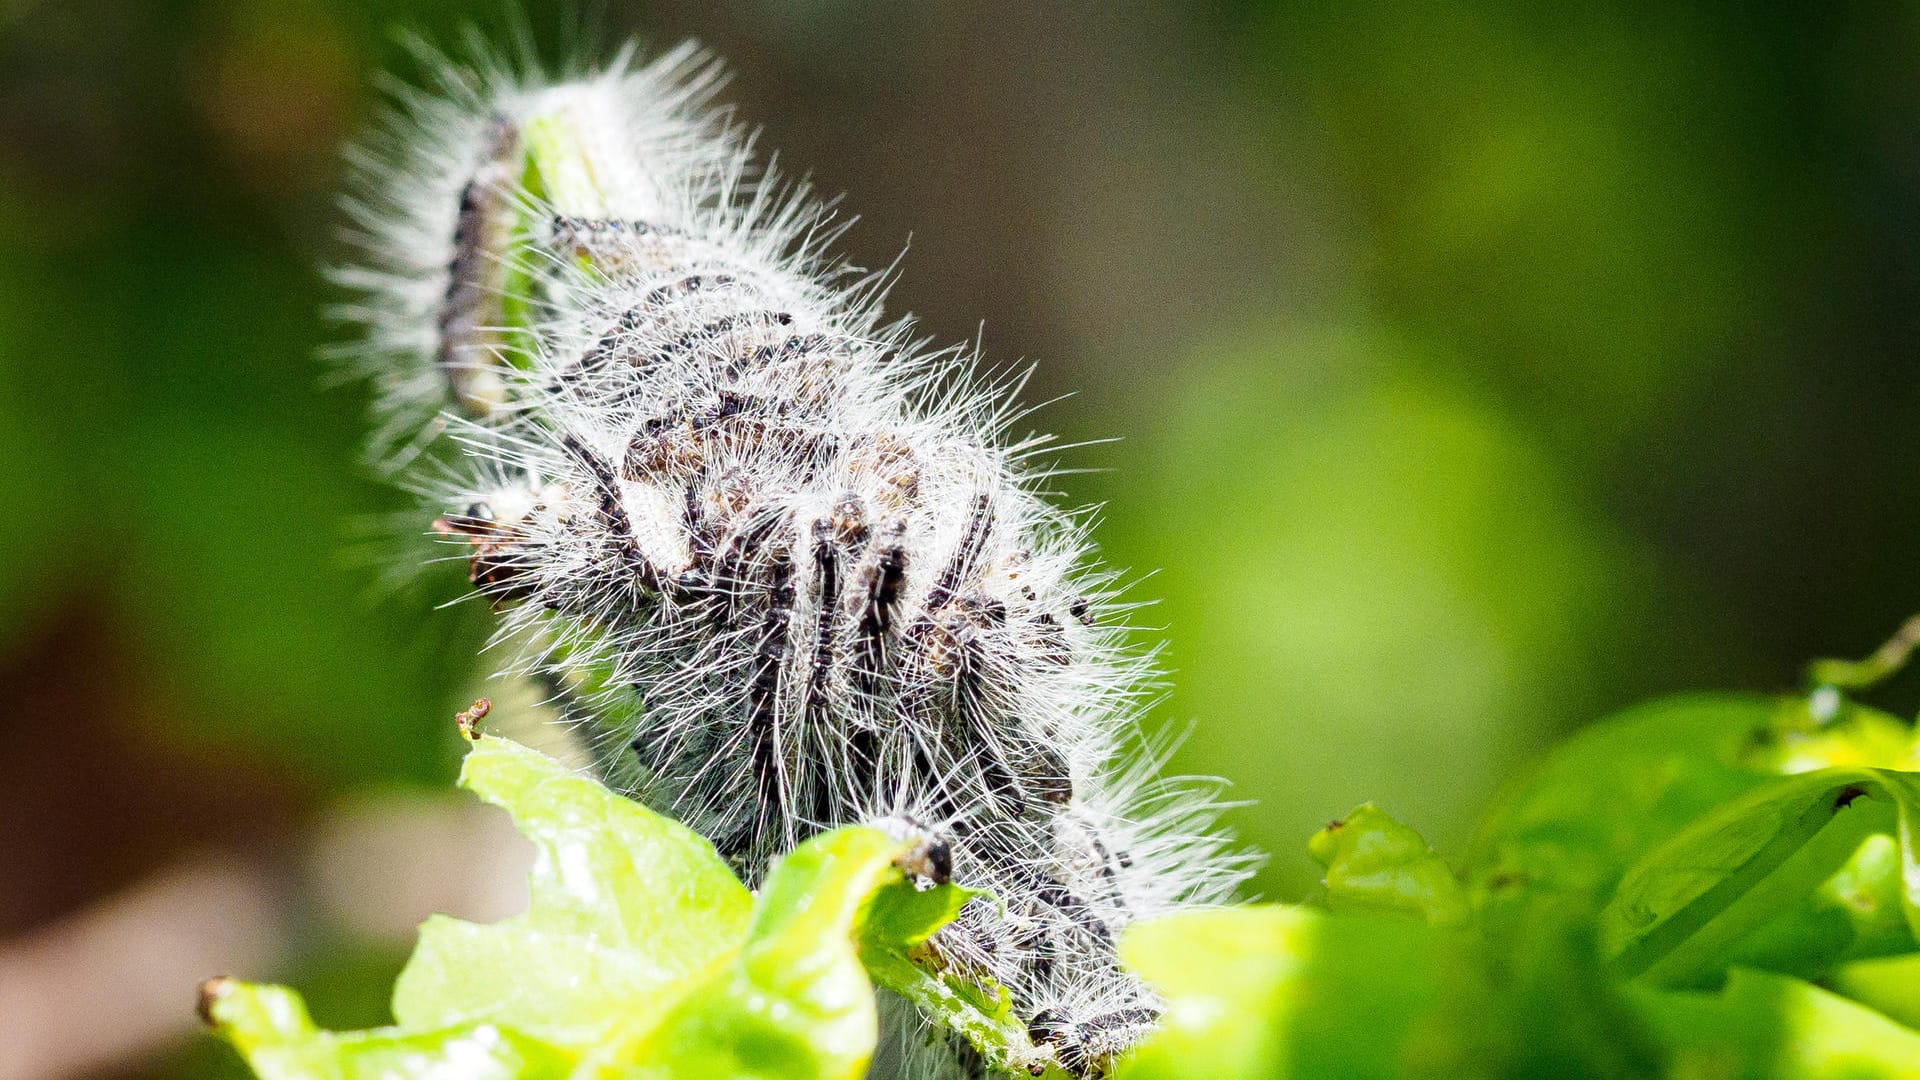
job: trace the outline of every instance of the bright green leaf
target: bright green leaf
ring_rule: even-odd
[[[204,1013],[217,1032],[237,1048],[261,1080],[532,1080],[561,1080],[569,1075],[572,1057],[534,1040],[488,1025],[413,1033],[393,1028],[359,1032],[335,1033],[316,1030],[299,996],[287,988],[214,980],[202,988]]]
[[[1401,1075],[1413,1030],[1438,1002],[1443,991],[1430,928],[1407,921],[1333,916],[1298,906],[1253,906],[1182,914],[1130,928],[1121,942],[1122,959],[1166,999],[1160,1029],[1124,1063],[1119,1080],[1161,1080],[1314,1077],[1389,1077]]]
[[[674,990],[735,952],[751,917],[752,897],[705,839],[531,750],[503,739],[484,736],[467,757],[461,783],[508,812],[536,848],[528,912],[486,927],[437,916],[423,925],[418,948],[395,986],[394,1015],[402,1027],[424,1029],[483,1023],[509,1025],[558,1045],[589,1046],[616,1026],[658,1016]]]
[[[1616,1078],[1654,1075],[1660,1056],[1604,974],[1584,924],[1542,920],[1525,939],[1494,943],[1477,933],[1394,918],[1328,913],[1301,907],[1257,906],[1180,914],[1133,927],[1122,937],[1122,955],[1166,1000],[1161,1026],[1121,1067],[1119,1080],[1191,1080],[1447,1077],[1512,1078]]]
[[[1908,882],[1901,906],[1909,926],[1920,925],[1920,872],[1915,872],[1915,829],[1920,826],[1920,775],[1873,769],[1832,769],[1777,779],[1702,816],[1647,855],[1628,872],[1600,919],[1603,939],[1621,971],[1670,986],[1711,985],[1722,975],[1743,938],[1804,900],[1852,859],[1868,835],[1897,828],[1903,877]]]
[[[1309,842],[1309,853],[1325,867],[1325,904],[1333,911],[1363,911],[1414,916],[1435,924],[1452,925],[1464,922],[1469,912],[1465,891],[1450,867],[1434,852],[1419,835],[1370,803],[1362,805],[1314,835]]]
[[[1918,947],[1906,920],[1901,890],[1902,866],[1899,845],[1891,835],[1876,832],[1866,837],[1841,869],[1820,885],[1802,902],[1774,918],[1734,948],[1728,960],[1733,965],[1817,979],[1847,961],[1910,952]]]
[[[867,937],[869,901],[884,892],[911,891],[896,863],[907,844],[871,828],[848,828],[824,834],[803,844],[774,867],[760,894],[752,924],[738,958],[706,980],[678,1004],[657,1030],[646,1031],[633,1046],[612,1045],[595,1056],[631,1058],[639,1066],[627,1074],[678,1080],[812,1077],[860,1080],[875,1048],[878,1020],[874,996],[860,957],[861,946],[883,951],[903,951],[945,921],[882,920],[890,935],[877,941]],[[922,911],[957,912],[949,898],[961,891],[945,885],[932,891],[945,894]]]
[[[917,845],[870,828],[843,828],[808,840],[772,869],[757,899],[747,892],[704,839],[524,746],[489,737],[480,739],[468,757],[462,783],[509,812],[537,849],[528,912],[488,927],[437,917],[423,927],[420,945],[395,987],[393,1027],[346,1034],[318,1031],[291,990],[217,980],[208,996],[208,1017],[265,1080],[302,1077],[398,1080],[451,1077],[589,1078],[860,1080],[874,1051],[878,1031],[874,995],[862,961],[883,965],[886,984],[905,993],[946,984],[907,960],[970,896],[949,884],[917,891],[899,864]],[[978,1032],[1002,1036],[982,1048],[989,1060],[1011,1060],[1016,1046],[1032,1051],[1024,1033],[976,1009]]]
[[[1561,746],[1531,775],[1511,790],[1482,824],[1469,865],[1469,879],[1486,904],[1505,905],[1539,894],[1572,896],[1598,907],[1630,864],[1672,834],[1726,800],[1765,782],[1765,775],[1742,764],[1742,757],[1773,724],[1780,703],[1757,695],[1701,694],[1656,700],[1592,725]]]
[[[1643,991],[1637,995],[1644,1016],[1673,1048],[1668,1075],[1678,1080],[1891,1080],[1920,1077],[1920,1034],[1879,1013],[1800,980],[1742,969],[1731,972],[1722,993],[1712,994]]]
[[[1850,701],[1831,688],[1823,688],[1804,698],[1784,698],[1764,741],[1747,753],[1744,764],[1770,772],[1792,774],[1824,768],[1850,766],[1911,770],[1920,764],[1920,745],[1916,744],[1912,725],[1881,711]]]
[[[1063,1078],[1068,1075],[1047,1052],[1036,1049],[1022,1020],[1014,1016],[1007,991],[944,971],[938,953],[924,945],[931,932],[956,917],[961,907],[977,894],[950,886],[926,892],[892,889],[876,894],[868,914],[860,955],[873,982],[904,998],[939,1028],[964,1036],[990,1065],[1012,1075]]]
[[[1845,965],[1828,978],[1832,987],[1847,997],[1862,1003],[1905,1025],[1920,1029],[1920,951],[1906,954],[1859,961]]]

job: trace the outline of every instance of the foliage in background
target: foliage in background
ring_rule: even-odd
[[[1170,719],[1196,723],[1180,767],[1229,776],[1260,808],[1235,823],[1277,855],[1262,884],[1295,896],[1313,877],[1295,839],[1333,811],[1384,793],[1446,853],[1463,851],[1478,806],[1576,723],[1648,696],[1696,686],[1774,687],[1799,658],[1842,641],[1863,644],[1908,609],[1920,518],[1920,448],[1904,433],[1920,410],[1920,249],[1914,237],[1920,12],[1912,4],[1547,6],[1510,0],[1317,4],[1278,0],[1210,0],[1233,77],[1226,138],[1247,138],[1249,164],[1292,226],[1280,247],[1291,254],[1245,322],[1212,324],[1188,351],[1136,361],[1140,379],[1103,393],[1099,366],[1067,378],[1130,421],[1092,491],[1110,505],[1103,541],[1119,564],[1147,568],[1176,676]],[[1208,174],[1184,163],[1171,175],[1198,186]],[[1113,435],[1104,416],[1070,434]]]
[[[1313,902],[1194,911],[1140,924],[1122,938],[1122,959],[1165,996],[1161,1028],[1116,1069],[1118,1080],[1358,1077],[1668,1077],[1680,1080],[1858,1080],[1920,1076],[1920,743],[1913,726],[1844,696],[1841,687],[1879,681],[1912,644],[1899,638],[1876,662],[1816,665],[1816,688],[1807,696],[1697,695],[1659,700],[1594,725],[1557,751],[1486,813],[1471,858],[1458,874],[1413,831],[1369,803],[1327,826],[1307,844],[1325,876]],[[1009,1075],[1066,1075],[1034,1052],[1004,1007],[941,977],[924,941],[968,899],[964,890],[912,881],[912,843],[858,826],[816,836],[781,863],[755,899],[698,837],[528,749],[487,737],[469,754],[463,783],[509,811],[539,849],[529,913],[490,928],[435,918],[394,990],[394,1028],[341,1034],[318,1031],[290,990],[218,980],[207,989],[208,1018],[265,1079],[466,1076],[519,1077],[743,1077],[858,1080],[875,1051],[875,983],[918,1003]]]
[[[1195,729],[1175,768],[1234,779],[1244,835],[1275,855],[1263,889],[1295,898],[1318,876],[1298,839],[1344,806],[1377,797],[1455,857],[1484,798],[1576,724],[1635,698],[1693,685],[1772,687],[1797,658],[1832,642],[1864,642],[1913,604],[1920,416],[1917,27],[1913,4],[1603,5],[1577,13],[1507,0],[1315,5],[1268,0],[1122,5],[1091,19],[1060,6],[988,1],[897,19],[866,4],[606,3],[606,38],[700,36],[735,60],[734,99],[795,162],[862,214],[854,254],[883,266],[913,237],[896,300],[950,340],[986,323],[991,354],[1043,361],[1032,400],[1078,392],[1040,417],[1070,439],[1123,438],[1069,458],[1113,473],[1060,478],[1071,499],[1108,502],[1100,538],[1115,563],[1158,572],[1138,590],[1167,629],[1176,690],[1158,716]],[[450,0],[28,0],[0,6],[0,495],[8,513],[8,556],[0,561],[0,656],[9,666],[0,913],[11,933],[73,911],[206,844],[284,853],[333,806],[385,784],[444,787],[459,762],[438,720],[469,698],[486,612],[429,610],[461,587],[457,567],[425,594],[367,600],[375,565],[416,556],[399,543],[344,559],[341,522],[384,522],[408,500],[354,476],[364,404],[352,390],[315,393],[325,291],[312,269],[330,251],[338,146],[369,105],[369,72],[406,66],[390,28],[410,24],[443,41],[466,19],[498,24],[501,7]],[[305,911],[274,974],[308,989],[316,1015],[340,1027],[375,1023],[399,958]],[[224,1065],[197,1047],[138,1074],[207,1077]],[[234,768],[265,771],[260,813],[234,814]],[[543,41],[565,40],[563,5],[527,5]],[[1888,697],[1912,707],[1911,678]]]

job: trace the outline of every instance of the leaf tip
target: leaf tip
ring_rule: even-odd
[[[455,714],[455,725],[462,738],[472,742],[478,742],[482,736],[478,728],[478,723],[490,713],[492,706],[490,699],[482,697],[475,700],[470,708]]]
[[[239,986],[238,980],[231,976],[217,976],[204,980],[198,987],[195,1011],[204,1026],[211,1030],[218,1030],[223,1024],[219,1004],[231,996]]]

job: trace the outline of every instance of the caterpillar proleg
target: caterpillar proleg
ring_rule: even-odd
[[[1156,1021],[1157,1001],[1117,965],[1115,938],[1130,921],[1229,895],[1245,869],[1214,831],[1208,787],[1155,779],[1156,755],[1123,752],[1153,682],[1150,656],[1129,647],[1113,579],[1090,556],[1085,520],[1042,499],[1044,438],[1009,439],[1018,378],[983,378],[972,351],[927,348],[907,321],[882,320],[886,274],[864,274],[825,254],[840,227],[812,194],[753,164],[749,138],[709,101],[720,81],[714,64],[685,47],[644,65],[623,52],[606,66],[554,79],[484,58],[462,66],[427,53],[433,85],[395,91],[398,107],[354,156],[359,175],[349,201],[362,260],[338,276],[359,298],[345,310],[364,329],[351,358],[382,387],[377,456],[426,496],[521,657],[514,670],[542,682],[565,715],[589,731],[605,779],[705,834],[751,883],[775,857],[817,829],[871,820],[937,837],[928,872],[988,892],[934,939],[924,961],[957,978],[1004,987],[1033,1044],[1011,1060],[990,1060],[906,1017],[875,1075],[964,1076],[1058,1065],[1095,1077]]]

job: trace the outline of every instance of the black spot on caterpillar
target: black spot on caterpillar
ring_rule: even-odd
[[[524,644],[523,666],[591,736],[607,780],[705,834],[750,882],[806,834],[843,824],[923,822],[928,838],[910,873],[990,891],[933,940],[925,964],[1005,989],[1033,1039],[1015,1068],[1051,1061],[1096,1077],[1152,1024],[1159,1003],[1117,964],[1114,941],[1131,921],[1228,896],[1245,870],[1212,830],[1207,792],[1152,779],[1154,758],[1126,752],[1153,671],[1104,612],[1112,578],[1092,561],[1083,518],[1051,507],[1035,493],[1045,470],[1005,443],[1009,391],[981,378],[963,353],[917,346],[909,323],[882,321],[879,279],[861,278],[822,253],[835,228],[810,195],[751,168],[742,138],[703,103],[715,80],[685,49],[642,68],[625,63],[551,85],[506,74],[498,63],[450,75],[386,129],[398,150],[363,177],[358,206],[370,264],[342,278],[365,290],[366,369],[388,364],[385,445],[424,446],[441,423],[452,429],[408,475],[436,503],[438,531],[467,554],[476,590],[502,609],[503,635]],[[882,1057],[904,1076],[977,1075],[990,1064],[970,1047],[896,1016],[900,1045]],[[435,235],[444,257],[422,260],[412,246]]]
[[[447,380],[454,402],[470,414],[484,415],[499,403],[505,388],[496,370],[498,365],[496,329],[502,321],[501,298],[505,284],[504,268],[496,254],[507,245],[511,224],[508,203],[513,167],[519,158],[520,140],[518,125],[503,116],[490,120],[483,155],[476,171],[461,187],[444,298],[438,314],[436,359]]]

